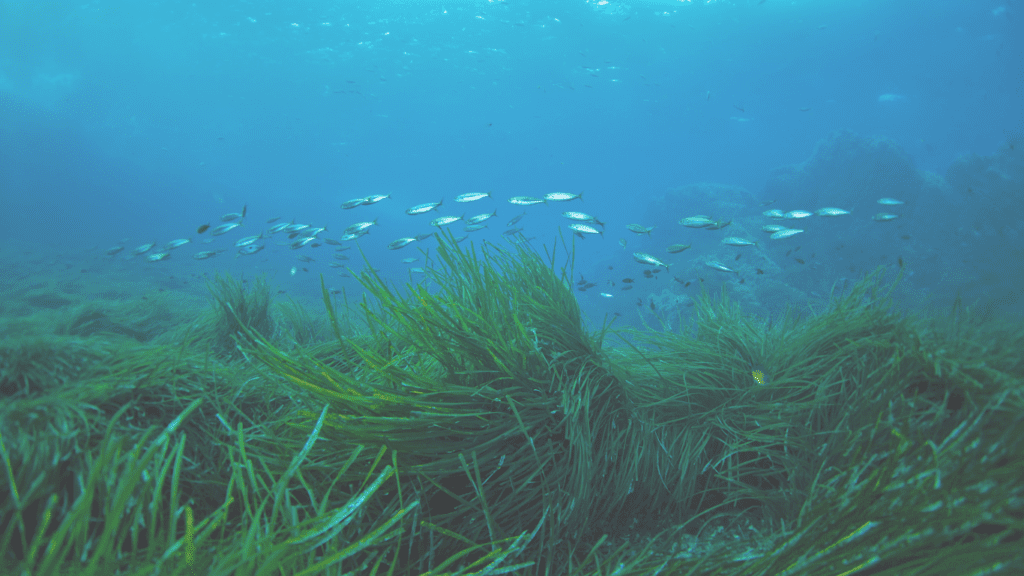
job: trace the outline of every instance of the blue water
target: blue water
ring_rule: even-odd
[[[568,231],[562,210],[583,210],[607,224],[603,236],[577,240],[574,282],[580,274],[597,286],[578,295],[591,318],[618,311],[630,323],[653,302],[684,311],[697,286],[728,287],[756,311],[790,299],[787,289],[812,297],[881,265],[906,261],[908,292],[955,291],[1019,312],[1016,288],[1022,277],[1024,103],[1020,1],[662,1],[116,2],[49,3],[3,0],[0,10],[0,254],[18,282],[55,273],[96,278],[129,273],[174,287],[168,277],[189,278],[222,271],[253,276],[266,273],[275,286],[291,294],[316,294],[322,272],[330,286],[358,294],[358,283],[328,267],[333,246],[290,250],[279,233],[257,255],[236,257],[236,239],[268,230],[270,217],[328,227],[320,238],[337,238],[352,222],[378,220],[358,246],[386,278],[405,283],[417,245],[389,252],[388,241],[435,230],[428,223],[434,217],[499,211],[489,228],[469,237],[503,244],[504,223],[525,210],[507,203],[508,197],[583,190],[584,200],[528,207],[521,225],[540,253]],[[834,205],[853,213],[807,227],[800,240],[772,247],[760,230],[767,208],[811,210]],[[729,204],[672,190],[700,183],[743,188],[745,201]],[[247,206],[244,226],[209,243],[196,227]],[[162,263],[129,256],[136,245],[192,238]],[[906,200],[898,221],[874,226],[875,200],[887,195]],[[708,213],[735,223],[719,232],[680,227],[681,217]],[[672,266],[646,283],[633,251],[655,254]],[[759,246],[743,254],[718,242],[728,234],[756,238]],[[373,194],[392,195],[380,203],[343,212],[341,202]],[[444,198],[440,212],[408,217],[406,207]],[[454,196],[471,191],[493,191],[493,198],[458,206]],[[738,269],[735,276],[714,271],[703,264],[711,257]],[[657,226],[650,236],[637,236],[624,227],[632,223]],[[873,187],[839,190],[857,173]],[[681,255],[664,252],[674,242],[694,245]],[[193,260],[194,252],[226,249],[209,260]],[[815,256],[794,264],[796,246]],[[632,292],[620,291],[626,276],[638,279]],[[794,171],[804,176],[786,185],[780,174]]]

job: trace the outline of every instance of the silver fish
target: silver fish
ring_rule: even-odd
[[[603,235],[603,231],[599,230],[592,226],[588,224],[580,223],[574,223],[567,226],[575,232],[583,234],[594,234]]]
[[[886,197],[877,200],[877,203],[881,205],[901,205],[905,202],[892,198]]]
[[[166,260],[170,258],[170,252],[160,252],[158,253],[154,253],[147,256],[147,261],[154,262]]]
[[[220,251],[202,251],[193,255],[193,258],[197,260],[209,259],[217,255]]]
[[[216,227],[211,230],[211,235],[216,236],[223,235],[240,226],[240,223],[228,223]]]
[[[357,198],[346,201],[341,204],[341,208],[346,210],[355,208],[364,204],[366,199],[367,198]]]
[[[390,198],[390,194],[376,194],[368,196],[362,200],[362,204],[367,205],[371,205],[379,202],[385,199]]]
[[[787,227],[782,225],[766,225],[761,228],[763,232],[772,233],[787,229]]]
[[[518,223],[525,215],[527,213],[524,211],[523,213],[514,217],[507,223],[506,227],[511,227]]]
[[[649,254],[640,252],[635,252],[633,255],[635,261],[639,263],[663,267],[667,269],[670,266],[657,258]]]
[[[451,224],[457,221],[462,220],[462,217],[448,216],[440,217],[433,220],[430,223],[431,226],[440,227],[446,226]]]
[[[627,229],[637,234],[646,234],[650,235],[655,227],[648,227],[637,224],[627,224]]]
[[[716,222],[705,216],[693,216],[682,219],[679,223],[684,226],[694,228],[704,228],[716,223]]]
[[[690,248],[690,245],[678,244],[674,244],[667,247],[667,251],[672,254],[680,253]]]
[[[827,208],[822,208],[816,211],[816,215],[830,217],[850,214],[849,211],[838,208],[830,207],[825,207]]]
[[[812,215],[812,213],[808,211],[802,210],[794,210],[785,213],[783,218],[790,219],[800,219],[808,217]]]
[[[496,210],[492,213],[481,214],[474,216],[465,220],[468,224],[472,225],[481,223],[497,215]]]
[[[363,231],[367,231],[371,227],[377,223],[377,219],[373,220],[374,221],[361,222],[348,226],[344,231],[349,234],[354,233],[358,233]]]
[[[401,263],[413,263],[419,260],[419,257],[411,257],[403,259],[402,259]]]
[[[254,236],[250,236],[246,237],[240,239],[235,242],[235,247],[243,247],[254,243],[262,238],[262,235],[258,235]]]
[[[502,234],[504,236],[511,236],[519,233],[523,231],[525,229],[522,227],[515,227],[517,228],[513,228],[503,231]]]
[[[235,220],[241,219],[244,215],[240,213],[229,213],[221,216],[220,219],[223,222],[229,222]]]
[[[873,216],[873,220],[881,222],[886,221],[890,221],[898,218],[898,215],[889,213],[879,213]]]
[[[311,226],[308,224],[288,224],[284,229],[285,232],[292,233],[300,231],[308,228]]]
[[[484,198],[491,197],[491,192],[473,192],[469,193],[465,193],[460,195],[455,198],[455,202],[463,203],[476,201]]]
[[[106,250],[106,254],[110,256],[113,256],[124,250],[124,246],[115,246]]]
[[[788,238],[797,234],[804,232],[804,230],[798,229],[791,229],[787,228],[773,233],[768,237],[773,240]]]
[[[254,254],[264,249],[265,246],[261,244],[251,244],[241,247],[238,251],[238,255],[249,255]]]
[[[165,245],[164,250],[170,250],[182,246],[191,242],[191,239],[177,239],[169,242]]]
[[[486,224],[471,224],[464,227],[464,232],[468,233],[478,231],[488,227]]]
[[[133,255],[140,255],[145,253],[152,249],[155,245],[155,243],[144,244],[139,246],[133,250]]]
[[[268,231],[271,235],[272,234],[283,231],[291,225],[288,223],[280,223],[271,227]]]
[[[527,196],[517,196],[509,199],[509,203],[516,205],[529,206],[538,204],[542,203],[546,203],[546,200]]]
[[[728,237],[724,239],[723,238],[722,243],[727,245],[739,247],[743,247],[756,245],[756,242],[750,241],[742,238],[736,237]]]
[[[406,214],[411,215],[416,215],[421,214],[437,209],[443,202],[443,200],[435,203],[427,203],[419,204],[410,208],[405,211]]]
[[[717,270],[729,273],[739,273],[735,270],[734,270],[715,260],[712,260],[705,262],[706,266]]]
[[[578,194],[574,194],[566,192],[553,192],[545,194],[544,199],[548,201],[570,201],[576,199],[582,199],[582,192]]]
[[[315,261],[313,258],[306,255],[300,255],[302,254],[298,255],[297,254],[297,259],[303,262],[309,263]]]
[[[763,215],[767,217],[777,219],[781,219],[785,218],[785,214],[781,210],[777,209],[773,209],[763,212]]]
[[[290,244],[291,249],[295,250],[303,247],[315,241],[316,239],[312,237],[307,237],[295,241]]]
[[[412,237],[407,237],[405,238],[401,238],[397,240],[391,242],[387,245],[388,249],[392,250],[396,250],[405,247],[411,243],[416,241],[416,239]]]
[[[590,222],[599,225],[604,226],[604,223],[600,222],[597,218],[588,214],[576,211],[568,211],[562,213],[562,216],[571,220],[582,222]]]

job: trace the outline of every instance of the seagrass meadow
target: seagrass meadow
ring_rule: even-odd
[[[162,301],[142,309],[81,304],[71,314],[6,319],[0,348],[0,549],[3,575],[310,575],[314,574],[733,575],[880,575],[1017,573],[1024,565],[1024,327],[974,317],[965,306],[929,314],[899,311],[880,272],[869,275],[816,311],[797,310],[771,320],[746,316],[723,294],[704,294],[682,331],[587,329],[571,289],[571,254],[541,256],[524,249],[462,248],[443,238],[421,283],[393,287],[366,271],[362,302],[339,301],[324,289],[324,309],[313,312],[295,301],[275,301],[267,282],[244,284],[226,276],[210,281],[211,306],[196,314]]]

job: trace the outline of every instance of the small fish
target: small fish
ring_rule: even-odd
[[[430,211],[435,210],[443,203],[443,198],[441,201],[434,203],[425,203],[416,205],[406,210],[405,213],[409,215],[416,215],[425,213]]]
[[[337,254],[337,253],[333,255],[334,259],[342,261],[346,261],[350,260],[350,257],[342,254]]]
[[[765,225],[761,228],[763,232],[769,233],[773,233],[788,229],[787,227],[782,225]]]
[[[119,253],[124,250],[124,246],[115,246],[106,250],[106,254],[110,256],[113,256]]]
[[[789,219],[800,219],[808,217],[814,214],[810,212],[803,210],[795,210],[784,213],[784,218]]]
[[[268,233],[272,234],[283,231],[291,225],[288,223],[279,223],[269,228]]]
[[[627,240],[625,239],[620,238],[619,241],[618,240],[620,246],[624,249],[626,248],[627,244]]]
[[[475,192],[465,193],[460,195],[455,198],[455,202],[463,203],[477,201],[486,198],[491,197],[491,192],[489,191],[487,192]]]
[[[649,254],[644,253],[640,252],[634,252],[633,255],[634,260],[639,263],[646,264],[667,268],[670,266],[657,258]]]
[[[483,230],[481,229],[487,228],[487,224],[471,224],[464,227],[464,232],[470,233],[476,231]]]
[[[171,256],[169,252],[160,252],[158,253],[154,253],[147,256],[147,261],[154,262],[166,260]]]
[[[627,284],[633,283],[635,281],[631,278],[624,278],[620,281]]]
[[[612,298],[613,296],[612,294],[601,292],[600,295],[601,297],[608,298]]]
[[[906,202],[893,198],[886,197],[878,199],[877,204],[890,206],[895,205],[901,205]]]
[[[425,234],[420,234],[415,236],[416,240],[419,241],[423,241],[430,238],[435,235],[432,233],[423,233]]]
[[[799,258],[794,258],[795,261],[801,264],[805,264],[805,262],[803,259]]]
[[[597,218],[585,213],[573,211],[562,212],[562,216],[568,219],[580,222],[588,222],[603,226],[604,226],[604,223],[600,222]]]
[[[238,255],[249,255],[254,254],[264,249],[265,246],[261,244],[251,244],[241,247],[238,251]]]
[[[286,225],[283,231],[293,233],[301,231],[310,227],[310,224],[293,224]]]
[[[412,237],[406,237],[395,240],[391,242],[387,245],[388,249],[392,250],[396,250],[404,247],[416,241],[416,239]]]
[[[140,255],[145,253],[152,249],[155,245],[155,243],[144,244],[139,246],[132,251],[133,255]]]
[[[911,238],[911,236],[906,234],[902,235],[899,237],[904,240],[910,240]]]
[[[430,226],[441,227],[446,226],[451,224],[457,221],[462,220],[461,216],[457,217],[453,216],[446,216],[442,217],[436,218],[430,222]]]
[[[326,238],[322,241],[326,244],[336,246],[340,246],[341,242],[340,241],[328,238]]]
[[[734,260],[737,261],[741,258],[742,254],[737,254]]]
[[[511,227],[518,223],[525,215],[527,213],[524,211],[523,213],[514,217],[507,223],[506,227]]]
[[[756,272],[758,275],[762,275],[765,273],[764,270],[758,268],[757,270],[756,268]]]
[[[838,208],[831,207],[827,207],[816,210],[816,214],[820,216],[831,217],[850,214],[849,211]]]
[[[366,199],[364,198],[357,198],[346,201],[341,204],[341,208],[346,210],[355,208],[359,206],[363,205]]]
[[[738,247],[754,246],[757,242],[750,241],[742,238],[736,237],[728,237],[724,239],[723,238],[722,243],[728,245]]]
[[[889,213],[879,213],[873,216],[873,220],[881,222],[894,220],[894,219],[898,218],[898,215]]]
[[[710,226],[716,222],[705,216],[692,216],[682,219],[679,223],[686,227],[697,228],[704,228]]]
[[[356,223],[349,226],[345,229],[345,233],[350,234],[366,231],[377,223],[377,219],[372,220],[374,221],[369,221]]]
[[[597,234],[603,236],[603,231],[597,229],[591,225],[577,222],[569,225],[568,228],[579,234]]]
[[[411,257],[403,259],[402,259],[401,263],[407,263],[405,264],[413,263],[419,260],[419,257]]]
[[[216,227],[211,230],[211,235],[215,236],[219,236],[227,233],[241,225],[238,223],[229,223],[227,224],[223,224]]]
[[[187,239],[178,239],[170,241],[165,245],[164,250],[171,250],[189,243],[192,241],[186,238]]]
[[[704,229],[708,230],[716,230],[721,229],[728,226],[732,224],[732,219],[727,221],[716,221],[711,224]]]
[[[294,250],[299,249],[309,244],[316,239],[312,237],[307,237],[295,241],[290,244],[290,248]]]
[[[788,228],[771,234],[769,238],[773,240],[788,238],[805,231],[801,229],[790,229]]]
[[[511,198],[508,200],[511,204],[525,206],[529,206],[538,204],[542,203],[546,203],[546,200],[527,196],[517,196]]]
[[[778,200],[768,200],[770,201],[765,201],[760,203],[761,208],[762,207],[770,205],[776,202]]]
[[[200,225],[197,229],[197,233],[200,234],[204,233],[204,232],[210,228],[210,224],[202,224],[204,225]]]
[[[502,234],[504,236],[511,236],[519,233],[523,231],[525,229],[521,227],[515,227],[517,228],[513,228],[503,231]]]
[[[627,229],[637,234],[645,234],[650,235],[655,227],[648,227],[637,224],[627,224]]]
[[[223,222],[229,222],[243,218],[243,214],[239,213],[229,213],[221,216],[220,219]]]
[[[272,223],[273,223],[280,219],[280,217],[272,217],[265,222],[269,224]]]
[[[365,197],[362,201],[362,205],[371,205],[379,202],[385,199],[390,198],[390,194],[376,194]]]
[[[785,213],[778,209],[774,209],[763,212],[764,216],[775,219],[781,219],[785,218]]]
[[[303,262],[309,263],[315,261],[312,257],[305,255],[300,255],[302,254],[298,255],[297,254],[297,259]]]
[[[465,219],[465,222],[470,225],[479,224],[497,215],[496,209],[494,212],[481,214]]]
[[[574,194],[566,192],[553,192],[545,194],[544,199],[548,201],[570,201],[576,199],[582,199],[582,192],[578,194]]]
[[[201,251],[193,255],[193,258],[197,260],[202,260],[211,258],[216,256],[220,251]]]
[[[622,291],[627,291],[633,289],[633,286],[628,284],[623,286],[619,289]]]
[[[248,236],[240,239],[235,242],[235,247],[242,247],[253,244],[259,240],[264,236],[260,235],[252,236]]]
[[[732,273],[739,273],[735,270],[734,270],[715,260],[710,260],[704,263],[706,266],[723,272]]]
[[[674,244],[667,247],[667,251],[672,254],[680,253],[690,248],[692,245],[680,244]]]

